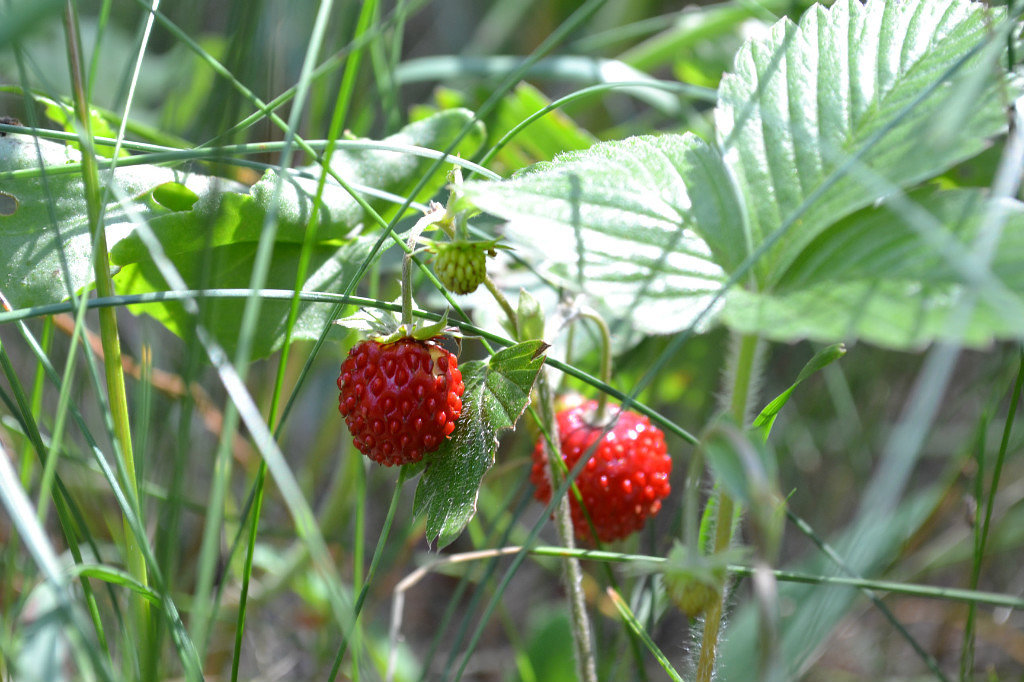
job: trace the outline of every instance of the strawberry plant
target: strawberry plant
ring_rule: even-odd
[[[1014,611],[1023,608],[1011,570],[1020,560],[1016,419],[1024,320],[1020,5],[957,0],[730,1],[678,10],[663,2],[524,2],[203,3],[187,7],[86,5],[13,1],[0,10],[0,434],[0,679],[243,679],[259,675],[311,679],[517,679],[836,679],[965,679],[1014,676]],[[957,646],[931,641],[926,623],[945,623]],[[878,656],[843,658],[843,637]]]

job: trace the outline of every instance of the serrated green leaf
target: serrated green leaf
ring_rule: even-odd
[[[842,0],[828,9],[816,6],[803,15],[798,26],[787,20],[776,23],[766,39],[746,43],[736,56],[734,70],[722,78],[715,116],[720,144],[746,204],[750,245],[759,246],[791,219],[805,201],[813,199],[808,208],[755,267],[761,290],[775,285],[808,244],[835,221],[892,193],[895,188],[908,187],[984,150],[989,139],[1005,129],[1004,98],[998,95],[998,51],[967,57],[992,38],[991,25],[998,14],[975,2],[898,2]],[[967,111],[957,102],[967,88],[975,88],[980,81],[982,92]],[[858,154],[857,162],[831,186],[829,178]],[[952,110],[962,113],[962,120],[949,120]]]
[[[622,320],[638,330],[663,334],[687,327],[707,306],[725,278],[722,265],[738,263],[743,253],[742,221],[726,170],[716,152],[695,135],[642,136],[595,145],[588,150],[567,154],[537,166],[504,182],[469,182],[463,187],[467,198],[481,209],[507,220],[506,236],[522,251],[548,260],[548,274],[585,291],[611,320]]]
[[[730,291],[722,317],[731,328],[785,342],[805,338],[825,342],[855,338],[895,349],[917,349],[937,339],[982,348],[997,339],[1024,338],[1024,216],[1024,204],[1008,200],[996,206],[1006,218],[989,267],[970,256],[991,203],[983,190],[925,191],[912,194],[906,201],[863,210],[835,224],[807,247],[774,292],[758,293],[737,288]],[[967,295],[973,298],[971,309],[961,309]]]
[[[427,468],[420,480],[415,494],[414,509],[417,517],[427,515],[426,538],[431,543],[436,537],[438,549],[444,547],[458,537],[475,513],[480,484],[485,473],[493,465],[498,444],[497,435],[499,431],[513,427],[529,403],[532,386],[543,363],[546,344],[540,341],[528,341],[497,352],[487,362],[471,361],[460,365],[466,387],[463,397],[463,410],[452,437],[430,456]]]
[[[465,195],[480,208],[507,220],[510,239],[549,261],[547,276],[603,301],[609,317],[645,333],[671,333],[712,318],[706,310],[728,274],[759,252],[753,271],[729,291],[722,321],[739,330],[781,340],[808,338],[826,342],[860,338],[899,348],[912,348],[943,338],[978,345],[1024,334],[1024,314],[1015,275],[1005,271],[1017,255],[1015,225],[1008,225],[993,276],[982,269],[979,308],[966,321],[949,317],[966,282],[978,285],[976,276],[963,272],[979,265],[938,253],[928,239],[905,240],[901,251],[884,251],[894,235],[875,230],[871,239],[833,229],[835,223],[981,152],[1006,126],[1002,103],[1013,98],[1000,64],[999,11],[965,0],[893,3],[843,0],[829,9],[816,7],[806,13],[798,26],[784,19],[764,39],[747,42],[737,55],[733,72],[724,76],[715,117],[722,156],[692,135],[634,138],[559,157],[500,183],[467,183]],[[963,215],[936,215],[946,231],[958,231]],[[876,259],[899,267],[877,268],[861,255],[875,246]],[[808,264],[816,261],[831,278],[814,281]],[[975,106],[964,106],[966,92]]]

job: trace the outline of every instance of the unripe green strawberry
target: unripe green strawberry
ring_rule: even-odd
[[[663,580],[667,595],[686,616],[693,618],[702,615],[717,602],[721,602],[723,589],[726,583],[728,563],[732,561],[742,561],[743,549],[736,548],[710,555],[703,555],[681,543],[677,542],[669,554],[666,561],[657,568],[663,575]]]
[[[454,294],[467,294],[476,290],[486,277],[486,261],[488,246],[493,250],[493,243],[481,242],[458,241],[438,243],[434,263],[434,269],[439,281]]]
[[[682,573],[665,573],[664,578],[664,583],[668,595],[681,611],[691,619],[701,615],[717,601],[721,599],[719,583],[713,583],[699,577]]]
[[[344,417],[357,449],[375,462],[389,466],[417,462],[428,452],[436,450],[453,431],[462,409],[461,397],[465,388],[455,355],[433,342],[404,337],[390,343],[367,339],[355,345],[342,365],[337,382],[340,391],[339,410]]]

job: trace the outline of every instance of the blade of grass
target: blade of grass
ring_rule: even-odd
[[[655,658],[668,677],[676,682],[684,682],[682,677],[675,669],[664,654],[651,638],[644,627],[635,617],[628,605],[614,588],[608,586],[606,593],[630,630],[636,634]]]
[[[1012,391],[1002,436],[987,494],[983,494],[984,486],[984,464],[985,458],[983,441],[977,451],[976,496],[979,507],[984,499],[984,513],[981,524],[975,523],[974,536],[974,548],[969,585],[972,590],[977,588],[980,579],[981,567],[985,555],[994,503],[998,489],[1009,446],[1009,440],[1024,384],[1024,348],[1019,353],[1019,367]],[[968,607],[968,612],[964,628],[963,647],[960,672],[961,680],[969,679],[973,673],[975,604],[971,603]]]
[[[114,473],[111,469],[78,408],[72,404],[67,408],[93,455],[98,468],[111,490],[127,524],[150,569],[150,575],[156,593],[160,595],[162,609],[172,634],[187,680],[202,680],[202,672],[197,653],[185,629],[148,543],[145,532]],[[23,323],[19,323],[23,336],[39,362],[43,367],[50,382],[58,387],[62,387],[64,383],[35,339]],[[99,385],[98,369],[90,356],[86,356],[94,385]],[[80,528],[87,529],[86,525],[74,506],[69,507],[77,519]],[[101,554],[87,534],[86,536],[92,546],[94,556],[101,559]],[[123,479],[123,460],[115,458],[119,468]],[[58,478],[58,491],[64,489]],[[81,556],[77,555],[76,562],[81,564]],[[115,601],[115,613],[119,615]],[[69,505],[72,499],[68,495]]]
[[[93,237],[93,261],[96,291],[101,296],[108,296],[114,293],[109,264],[107,243],[102,219],[103,207],[99,177],[91,135],[89,107],[85,89],[77,12],[74,2],[68,0],[65,9],[65,35],[82,151],[83,175],[89,224]],[[129,504],[137,515],[142,513],[139,502],[124,376],[122,369],[119,334],[115,308],[106,308],[99,312],[100,332],[103,345],[108,398],[120,454],[123,460]],[[144,586],[148,583],[146,560],[125,520],[124,525],[126,562],[133,577]],[[142,653],[148,651],[149,613],[147,602],[136,597],[133,601],[134,624]]]
[[[25,431],[27,439],[41,460],[46,459],[48,450],[43,441],[24,391],[4,346],[0,341],[0,366],[12,389],[16,405],[10,405],[12,414],[18,417]],[[100,557],[99,549],[89,536],[79,510],[59,477],[54,475],[55,490],[52,495],[59,522],[72,557],[76,563],[81,563],[83,558],[72,522],[72,517],[78,521],[77,525],[88,540],[94,556]],[[86,581],[82,583],[83,594],[100,649],[109,657],[110,650],[95,595],[90,584]],[[28,485],[25,481],[21,481],[22,486]]]
[[[10,518],[47,583],[52,588],[57,600],[55,609],[60,620],[67,626],[62,631],[70,640],[80,662],[86,661],[91,665],[92,673],[104,680],[112,682],[114,677],[98,649],[89,645],[82,619],[75,610],[74,603],[67,577],[61,568],[58,557],[47,537],[46,532],[35,516],[31,503],[11,465],[11,460],[4,446],[0,443],[0,500],[6,508]]]
[[[310,218],[307,223],[295,281],[295,294],[292,298],[286,325],[285,339],[283,344],[267,422],[272,425],[276,423],[275,436],[279,432],[278,411],[290,350],[292,336],[299,309],[298,293],[304,283],[311,259],[320,206],[335,145],[346,119],[361,60],[362,51],[357,49],[352,52],[347,62],[336,100],[324,155],[323,171],[320,176]],[[232,682],[237,679],[242,631],[244,627],[245,607],[263,497],[263,487],[266,471],[266,463],[262,461],[256,478],[254,504],[251,512],[252,520],[247,551],[236,633],[235,648],[232,665]],[[363,6],[354,31],[355,39],[365,33],[376,11],[377,2],[366,2]],[[357,525],[356,555],[361,558],[362,525]],[[354,580],[354,586],[358,587],[361,580],[361,559]],[[358,676],[358,660],[353,656],[353,675]],[[359,622],[357,614],[355,621],[357,630]]]
[[[237,405],[232,401],[225,409],[224,420],[216,460],[214,480],[208,512],[205,521],[202,547],[199,562],[200,571],[196,590],[195,637],[204,651],[210,626],[216,611],[210,600],[215,569],[219,552],[221,515],[231,472],[231,444],[238,426]],[[296,97],[296,103],[291,110],[280,160],[281,169],[290,168],[296,134],[306,103],[315,61],[322,45],[333,5],[333,0],[323,0],[320,4],[301,70]],[[252,344],[262,298],[255,295],[246,299],[238,336],[238,345],[234,361],[234,372],[240,381],[244,383],[250,361]],[[250,286],[255,289],[262,288],[266,282],[277,233],[277,203],[265,215],[250,280]],[[274,195],[280,195],[284,180],[283,175],[278,175]]]
[[[235,405],[242,421],[249,430],[254,444],[267,464],[268,471],[276,483],[300,538],[305,543],[318,573],[324,579],[328,602],[336,622],[341,628],[343,635],[349,632],[352,625],[352,610],[347,601],[325,541],[316,523],[316,519],[292,471],[248,390],[221,347],[202,324],[196,324],[196,336],[203,347],[230,399]],[[142,240],[147,247],[160,273],[173,289],[187,291],[184,281],[164,252],[161,244],[147,224],[136,215],[130,215]],[[195,296],[185,296],[181,300],[187,312],[198,320],[198,309]]]

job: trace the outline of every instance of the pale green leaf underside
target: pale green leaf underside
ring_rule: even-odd
[[[723,78],[715,116],[722,155],[693,135],[632,138],[557,157],[501,183],[469,183],[466,196],[481,209],[508,220],[509,239],[548,258],[548,273],[583,292],[641,332],[672,333],[718,316],[728,326],[782,341],[809,337],[828,342],[858,338],[898,348],[917,347],[937,339],[954,339],[973,346],[1022,334],[1018,300],[1022,287],[1006,269],[1020,254],[1016,218],[1007,225],[996,268],[980,288],[961,259],[970,236],[960,231],[966,210],[973,229],[986,208],[976,194],[956,212],[951,206],[969,195],[937,196],[928,235],[887,226],[907,217],[887,211],[872,216],[872,206],[982,151],[1005,127],[999,45],[992,31],[1000,15],[975,2],[892,2],[843,0],[829,9],[814,7],[795,25],[784,19],[763,39],[746,43],[737,55],[734,70]],[[976,309],[951,315],[968,280],[977,295]],[[941,251],[928,241],[944,231],[960,235],[958,249]],[[829,227],[859,211],[857,221],[874,221],[874,229]],[[719,309],[707,310],[731,274],[736,281]],[[967,93],[979,96],[966,108],[959,99]],[[757,254],[750,276],[741,269]]]
[[[825,341],[859,338],[881,346],[904,349],[918,348],[938,339],[976,347],[986,345],[996,338],[1024,338],[1024,233],[1024,204],[1010,200],[999,205],[1006,215],[991,262],[972,256],[980,237],[986,200],[981,190],[960,190],[948,192],[918,192],[904,205],[866,209],[840,221],[807,246],[775,292],[755,293],[737,287],[729,292],[722,318],[730,327],[781,341],[804,338]],[[1000,224],[987,223],[988,230]]]
[[[751,244],[760,245],[794,216],[808,198],[814,201],[754,268],[761,288],[774,285],[807,244],[835,220],[876,201],[880,197],[934,175],[984,149],[989,138],[1005,129],[1005,95],[1000,97],[996,51],[960,62],[990,38],[994,15],[980,3],[939,1],[897,2],[841,0],[828,10],[818,5],[804,14],[798,27],[785,19],[774,25],[766,39],[745,44],[736,56],[734,70],[722,78],[715,115],[720,146],[745,202]],[[957,101],[981,83],[979,98],[966,109]],[[856,156],[855,165],[837,172]],[[835,173],[839,181],[825,187]]]
[[[477,207],[509,221],[505,234],[520,250],[535,252],[553,276],[559,277],[569,286],[577,285],[615,315],[619,315],[638,330],[663,334],[686,326],[707,307],[725,279],[721,263],[736,263],[742,252],[741,222],[722,163],[715,152],[695,135],[642,136],[598,145],[586,151],[566,154],[549,163],[542,163],[508,181],[466,183],[466,195]]]
[[[530,392],[544,359],[543,352],[546,347],[541,341],[528,341],[495,353],[488,362],[470,361],[460,366],[466,386],[463,398],[464,408],[453,434],[430,458],[416,491],[414,506],[416,517],[426,514],[427,523],[426,534],[428,542],[437,537],[438,548],[444,547],[458,537],[475,513],[479,487],[484,474],[493,465],[498,444],[497,435],[500,430],[512,428],[530,402]]]

